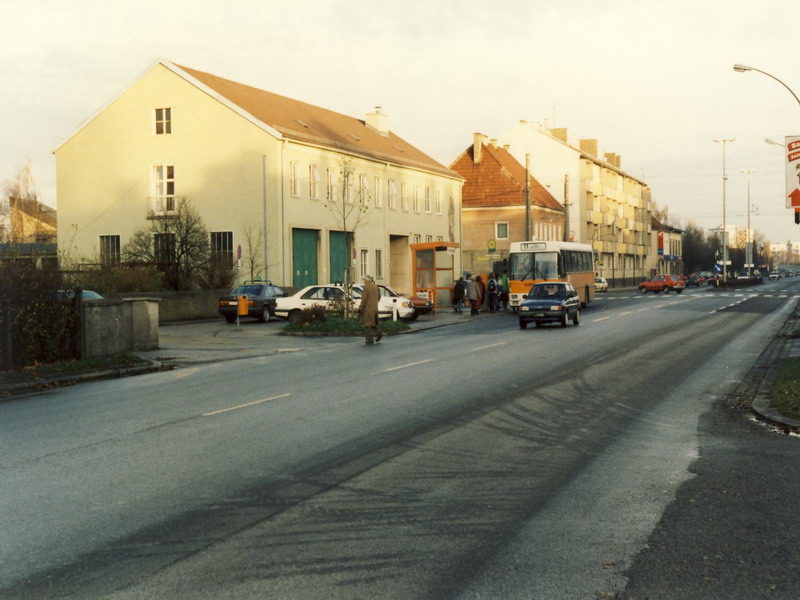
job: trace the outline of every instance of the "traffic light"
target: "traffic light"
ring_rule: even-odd
[[[795,208],[794,216],[794,220],[796,224],[800,224],[800,208]]]

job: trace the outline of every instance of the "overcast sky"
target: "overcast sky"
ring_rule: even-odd
[[[751,177],[752,225],[772,242],[800,241],[800,229],[785,206],[784,150],[764,138],[783,144],[785,135],[800,135],[800,105],[781,84],[758,72],[735,73],[731,65],[741,62],[772,74],[800,95],[800,5],[794,0],[608,0],[513,0],[472,2],[468,0],[295,0],[221,1],[195,0],[72,0],[68,2],[0,0],[3,34],[0,38],[0,181],[9,179],[30,159],[42,201],[56,205],[54,149],[87,118],[161,58],[359,118],[379,105],[388,116],[390,129],[448,167],[471,143],[473,131],[499,139],[520,119],[566,128],[574,146],[580,138],[598,138],[600,151],[620,154],[623,169],[651,186],[654,200],[664,206],[679,225],[691,219],[707,230],[722,222],[722,145],[713,139],[736,139],[727,146],[727,221],[744,228],[747,217],[747,178],[739,169],[758,169]]]

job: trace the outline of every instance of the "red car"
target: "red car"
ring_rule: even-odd
[[[650,280],[641,282],[639,286],[640,292],[644,294],[650,291],[656,293],[663,292],[667,295],[670,291],[674,291],[679,294],[684,290],[686,286],[685,282],[680,276],[676,275],[664,274],[666,275],[657,275]]]

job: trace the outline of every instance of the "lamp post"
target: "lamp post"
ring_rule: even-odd
[[[740,172],[747,175],[747,232],[746,251],[745,255],[748,263],[748,277],[752,278],[752,270],[755,257],[755,254],[751,238],[751,227],[750,223],[751,207],[750,182],[750,175],[758,170],[754,169],[740,169]]]
[[[722,271],[723,275],[722,279],[723,283],[727,282],[727,265],[728,261],[726,215],[726,183],[727,179],[726,166],[726,143],[735,141],[735,139],[715,139],[714,142],[722,143],[723,153],[723,165],[722,188],[723,207],[722,240]]]
[[[800,104],[800,98],[793,92],[791,88],[782,81],[776,77],[766,72],[759,69],[753,67],[740,64],[734,64],[733,67],[734,71],[739,72],[755,71],[763,74],[773,79],[778,82],[786,88],[792,95],[796,101]]]

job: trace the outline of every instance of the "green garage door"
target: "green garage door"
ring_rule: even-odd
[[[318,241],[318,231],[305,229],[292,229],[292,254],[293,276],[293,286],[300,288],[310,285],[314,285],[318,283],[317,277],[318,269],[317,253]]]
[[[345,232],[332,231],[329,235],[330,275],[329,279],[331,283],[344,283],[344,269],[348,266],[347,235]]]

